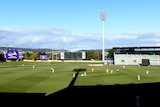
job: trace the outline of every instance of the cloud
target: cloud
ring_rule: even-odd
[[[10,46],[14,47],[31,48],[42,48],[61,49],[75,50],[88,49],[102,49],[102,34],[100,33],[91,33],[73,34],[72,32],[65,29],[54,28],[48,29],[35,29],[31,30],[20,28],[0,28],[0,46]],[[125,32],[127,33],[115,34],[105,34],[105,48],[111,48],[115,46],[159,46],[160,44],[160,32]]]
[[[108,35],[108,38],[106,35],[106,45],[105,43],[106,47],[108,44],[108,47],[121,46],[159,46],[160,42],[159,36],[160,38],[160,32],[125,32],[127,33],[116,34],[112,34]]]
[[[118,40],[132,40],[137,38],[137,35],[131,35],[127,34],[129,35],[123,34],[115,34],[111,35],[107,35],[109,36],[105,38],[111,41]]]
[[[69,31],[61,29],[52,28],[52,29],[31,30],[17,29],[8,29],[0,28],[0,46],[10,46],[17,47],[34,48],[48,48],[65,49],[74,49],[86,48],[90,46],[90,44],[94,44],[97,35],[93,37],[92,36],[94,35],[88,34],[73,34]]]
[[[65,43],[73,42],[77,39],[75,37],[63,36],[62,35],[61,40]]]

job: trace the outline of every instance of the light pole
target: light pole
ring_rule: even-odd
[[[52,50],[52,61],[54,57],[53,54],[53,48]]]
[[[105,55],[104,52],[105,54],[104,45],[104,23],[106,16],[106,11],[102,11],[100,12],[100,16],[102,23],[102,59],[103,63],[105,59],[104,60],[105,56],[104,58]]]

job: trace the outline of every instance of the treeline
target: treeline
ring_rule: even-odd
[[[0,60],[4,60],[3,51],[1,50],[12,49],[18,49],[22,51],[23,58],[22,61],[23,59],[30,60],[38,60],[40,59],[40,55],[47,55],[49,61],[50,60],[59,60],[61,59],[60,52],[64,51],[68,51],[66,50],[61,50],[45,49],[37,49],[21,48],[5,47],[0,47]],[[97,49],[98,50],[79,50],[81,51],[85,51],[86,55],[86,59],[84,60],[102,60],[102,51]],[[113,49],[109,49],[107,50],[106,48],[105,53],[105,57],[108,58],[113,58],[113,56],[114,50]]]
[[[61,60],[60,52],[55,54],[51,53],[41,52],[36,53],[38,52],[31,53],[28,52],[24,53],[23,54],[23,59],[32,60],[39,60],[40,59],[40,55],[47,55],[48,59],[51,60]],[[101,60],[102,58],[102,52],[100,51],[86,51],[86,60],[93,60],[91,59],[96,60]]]

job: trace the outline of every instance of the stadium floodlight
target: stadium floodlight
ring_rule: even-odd
[[[105,58],[104,60],[105,56],[104,43],[104,22],[106,18],[106,11],[102,11],[100,12],[100,16],[102,23],[102,60],[104,63]]]
[[[54,59],[53,50],[52,48],[52,61]]]

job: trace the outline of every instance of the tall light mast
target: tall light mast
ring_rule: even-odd
[[[102,11],[100,12],[100,16],[102,23],[102,60],[104,63],[105,59],[105,54],[104,41],[104,22],[106,18],[106,11]]]

